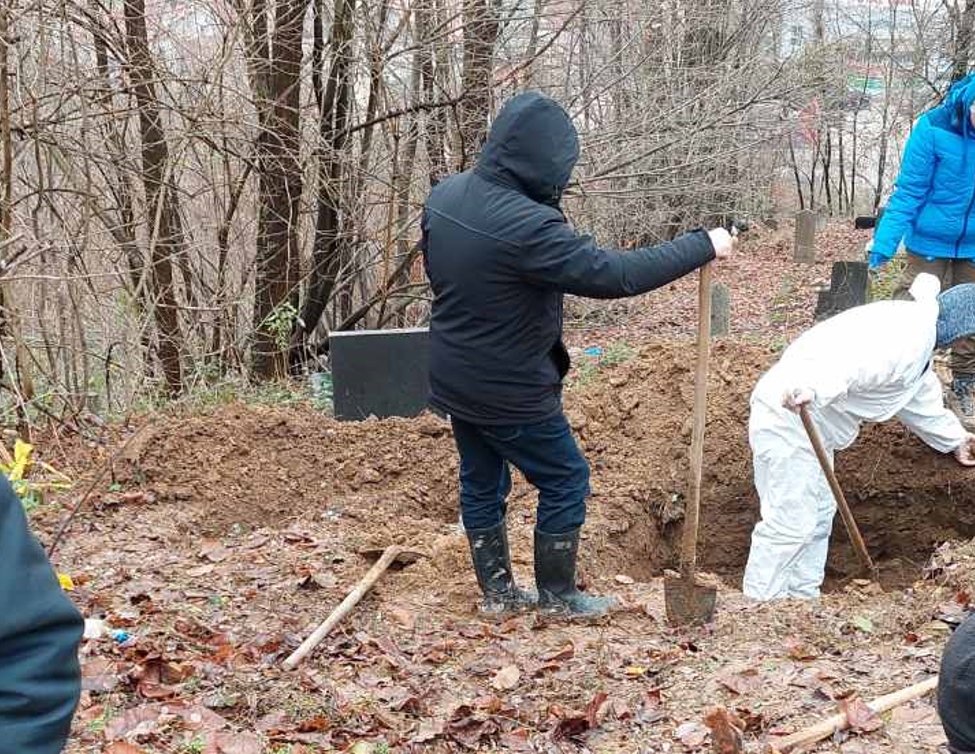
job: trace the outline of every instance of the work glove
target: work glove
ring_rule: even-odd
[[[732,253],[735,242],[735,238],[725,228],[715,228],[708,231],[708,234],[715,252],[716,259],[721,260],[729,257]]]
[[[811,403],[815,397],[815,391],[810,388],[807,387],[803,388],[797,388],[786,393],[783,398],[783,406],[797,413],[799,412],[800,406]]]
[[[967,432],[964,441],[955,449],[954,454],[957,461],[964,466],[970,467],[975,466],[975,435]]]
[[[865,245],[865,251],[868,257],[868,269],[873,271],[878,270],[884,266],[890,259],[882,254],[873,251],[873,241],[872,239]]]

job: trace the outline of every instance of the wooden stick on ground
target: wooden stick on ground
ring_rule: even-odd
[[[850,726],[846,713],[838,713],[816,724],[771,743],[774,751],[786,754],[800,747],[818,742]],[[892,693],[876,698],[867,705],[877,716],[896,707],[923,696],[936,689],[938,684],[938,675],[926,680]]]
[[[292,670],[321,642],[342,619],[348,615],[358,602],[362,599],[392,562],[404,552],[403,548],[397,545],[387,547],[380,558],[362,578],[342,602],[314,632],[305,639],[302,643],[283,663],[285,669]]]

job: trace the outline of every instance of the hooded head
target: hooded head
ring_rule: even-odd
[[[975,101],[975,74],[971,74],[953,84],[945,95],[940,105],[949,119],[952,129],[959,133],[975,136],[975,129],[972,125],[971,107]]]
[[[975,335],[975,284],[961,284],[948,289],[936,297],[939,309],[937,324],[936,345],[939,349],[946,347],[959,338]]]
[[[481,175],[518,189],[537,202],[557,207],[579,156],[579,144],[577,132],[564,109],[552,99],[536,92],[528,92],[514,97],[507,102],[495,118],[488,137],[478,160],[476,171]]]

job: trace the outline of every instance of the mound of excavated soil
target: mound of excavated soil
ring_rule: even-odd
[[[569,411],[594,466],[596,525],[592,531],[597,559],[606,567],[645,576],[658,573],[662,566],[674,563],[688,475],[687,462],[693,394],[693,350],[687,345],[658,344],[645,348],[637,359],[608,372],[605,379],[569,397]],[[886,572],[894,582],[912,576],[939,542],[975,534],[975,474],[925,446],[894,421],[882,426],[868,426],[854,447],[837,455],[839,477],[872,553],[887,564]],[[747,439],[748,396],[759,376],[776,358],[765,348],[725,341],[716,344],[712,355],[703,483],[700,558],[703,566],[724,573],[736,573],[745,563],[752,528],[759,511],[751,476],[751,459]],[[856,559],[837,516],[829,565],[836,576],[856,571]]]
[[[338,423],[310,409],[261,408],[236,405],[207,414],[161,421],[128,449],[117,473],[125,486],[151,492],[160,503],[171,505],[175,521],[186,530],[221,535],[235,526],[280,528],[314,522],[339,536],[373,544],[396,541],[425,545],[437,555],[430,564],[409,569],[419,580],[465,568],[463,549],[452,534],[457,515],[457,463],[448,424],[431,415],[416,419]],[[602,369],[598,379],[566,393],[566,409],[593,469],[593,490],[586,533],[585,565],[592,572],[648,578],[675,563],[687,476],[694,352],[691,344],[658,343],[644,348],[632,362]],[[877,559],[888,562],[892,581],[910,577],[941,541],[975,534],[975,475],[929,449],[894,422],[867,429],[854,448],[839,455],[837,469],[869,546]],[[759,375],[775,358],[766,348],[726,341],[715,344],[712,360],[705,459],[700,557],[703,567],[733,576],[743,567],[758,506],[751,479],[751,461],[747,441],[748,396]],[[534,503],[532,491],[519,479],[512,496],[511,512],[516,568],[530,568],[530,533]],[[830,561],[834,577],[853,573],[855,561],[838,518]]]

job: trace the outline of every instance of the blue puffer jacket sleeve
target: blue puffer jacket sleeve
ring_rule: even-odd
[[[932,186],[935,167],[934,139],[933,128],[929,121],[929,116],[925,115],[919,119],[908,139],[902,159],[901,169],[895,184],[895,189],[888,203],[874,237],[872,252],[889,259],[895,255],[899,244],[910,229],[927,198]]]
[[[77,610],[63,592],[42,548],[31,533],[20,501],[5,478],[0,475],[0,751],[4,754],[58,754],[65,745],[80,692],[80,672],[77,649],[82,636],[83,622]]]

